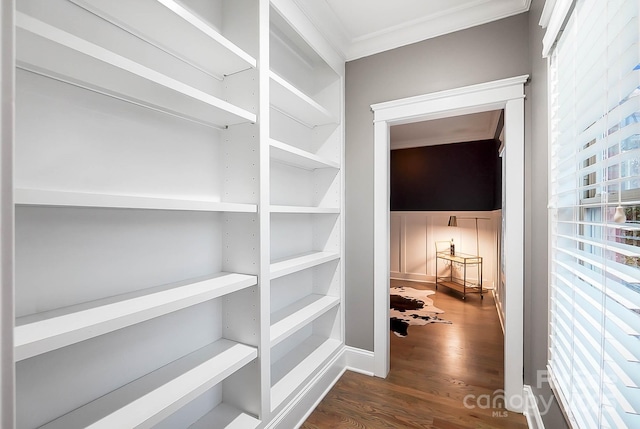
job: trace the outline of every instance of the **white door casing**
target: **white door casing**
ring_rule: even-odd
[[[389,242],[390,238],[389,223],[390,126],[499,109],[505,109],[505,140],[509,146],[506,156],[506,166],[504,174],[506,207],[502,208],[505,223],[504,254],[508,260],[505,264],[505,369],[504,392],[507,409],[520,413],[524,410],[523,377],[523,315],[524,249],[524,86],[530,76],[525,75],[371,105],[374,116],[374,330],[374,375],[385,378],[389,371],[389,279],[390,267]]]

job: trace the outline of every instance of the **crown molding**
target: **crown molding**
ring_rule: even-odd
[[[343,54],[344,58],[349,61],[368,56],[403,46],[494,21],[526,12],[530,9],[531,0],[477,0],[462,7],[452,8],[437,14],[427,16],[385,29],[381,31],[354,38],[345,27],[330,7],[323,1],[294,0],[298,6],[335,49]]]
[[[489,0],[481,0],[473,3],[468,7],[448,10],[444,13],[408,22],[399,26],[392,27],[382,32],[372,34],[353,40],[346,52],[346,60],[353,60],[443,35],[466,29],[529,11],[530,0],[524,0],[509,2]]]

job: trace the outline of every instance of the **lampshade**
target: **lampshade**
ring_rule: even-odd
[[[455,216],[450,216],[448,224],[449,227],[457,227],[457,217]]]
[[[624,209],[621,205],[618,205],[615,210],[614,216],[613,217],[613,221],[616,223],[625,223],[626,221],[626,215]]]

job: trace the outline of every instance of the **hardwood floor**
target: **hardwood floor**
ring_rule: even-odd
[[[423,326],[410,326],[407,337],[401,338],[391,333],[391,371],[386,379],[371,377],[347,371],[331,390],[301,427],[305,429],[348,428],[372,429],[393,428],[428,428],[432,429],[501,428],[526,429],[527,425],[525,417],[519,414],[508,412],[504,409],[500,391],[503,387],[503,337],[493,298],[490,293],[481,301],[479,295],[469,294],[464,302],[460,294],[440,287],[432,297],[435,306],[446,311],[440,317],[450,320],[453,324],[430,324]],[[392,281],[392,286],[404,285],[418,289],[433,289],[435,285],[410,282]]]

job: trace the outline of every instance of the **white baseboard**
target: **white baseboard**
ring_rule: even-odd
[[[395,280],[411,282],[426,283],[435,284],[435,277],[408,273],[390,272],[390,279]],[[489,290],[493,290],[495,289],[493,281],[485,279],[483,282],[483,289],[488,291]],[[470,278],[467,280],[473,283],[475,282],[475,278]]]
[[[502,306],[500,301],[496,295],[495,289],[491,291],[493,296],[499,320],[502,330],[504,336],[505,333],[505,326],[504,315],[502,310]]]
[[[357,348],[346,346],[345,349],[346,365],[346,369],[352,371],[370,376],[374,376],[375,363],[374,354],[373,352]]]
[[[525,404],[525,408],[523,413],[527,419],[528,427],[531,429],[545,429],[541,414],[540,413],[535,396],[533,393],[531,386],[525,385],[524,388]]]
[[[417,274],[397,272],[390,272],[390,278],[396,280],[408,281],[424,283],[435,283],[435,276],[427,276],[423,274]]]
[[[263,429],[288,429],[300,427],[346,370],[346,365],[345,348],[343,347],[316,375],[283,409],[278,412]]]

